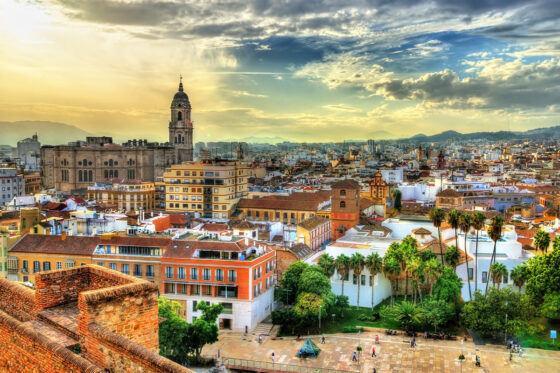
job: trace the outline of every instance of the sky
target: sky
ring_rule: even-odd
[[[461,132],[511,130],[518,131],[560,124],[560,0],[426,0],[235,0],[231,1],[129,0],[1,0],[0,5],[0,121],[39,120],[67,123],[95,134],[113,136],[121,140],[141,137],[166,142],[170,103],[181,75],[193,108],[195,141],[214,141],[261,137],[308,142],[395,138],[453,130]]]

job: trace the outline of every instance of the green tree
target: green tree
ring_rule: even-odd
[[[435,259],[431,259],[425,263],[425,275],[426,275],[430,285],[430,295],[433,295],[433,288],[435,284],[436,281],[442,273],[443,271],[444,266],[438,261],[434,258]]]
[[[467,236],[472,227],[472,221],[473,219],[471,215],[467,214],[461,214],[459,221],[459,226],[464,235],[464,251],[466,267],[467,275],[467,282],[469,294],[469,300],[472,300],[472,295],[470,283],[469,270],[469,262],[467,252]]]
[[[421,323],[423,316],[423,309],[411,302],[404,301],[391,308],[385,306],[381,312],[382,317],[387,318],[393,318],[401,323],[401,327],[405,330],[413,330]]]
[[[463,284],[461,280],[457,274],[453,271],[451,267],[445,267],[433,286],[433,290],[432,294],[434,299],[443,300],[449,303],[457,303],[460,296],[460,294]],[[436,263],[440,263],[436,261]]]
[[[534,237],[534,244],[536,248],[545,252],[545,254],[548,250],[551,241],[549,233],[545,232],[543,229],[539,229],[536,233]]]
[[[420,285],[420,280],[424,277],[425,263],[421,260],[420,256],[415,256],[417,257],[412,258],[408,261],[406,270],[410,275],[413,282],[413,286],[418,290],[416,291],[420,298],[420,302],[423,302],[422,293]],[[414,298],[414,303],[416,303],[416,295]]]
[[[528,268],[526,263],[523,263],[513,268],[510,273],[510,276],[515,286],[517,286],[520,293],[522,287],[525,283],[527,279],[528,275]]]
[[[430,260],[431,259],[437,259],[437,254],[430,250],[424,250],[420,252],[420,257],[421,259],[424,263]]]
[[[539,313],[543,316],[550,319],[556,320],[560,320],[560,292],[556,291],[556,292],[546,294],[544,297],[543,302],[539,308]]]
[[[298,261],[290,265],[290,267],[285,271],[281,281],[281,299],[286,301],[286,304],[293,304],[297,298],[299,285],[300,283],[302,273],[310,266],[303,262]]]
[[[453,245],[449,247],[445,253],[445,262],[452,266],[455,272],[456,272],[456,267],[458,264],[460,260],[460,253],[456,246]]]
[[[540,304],[546,294],[557,291],[560,287],[560,240],[558,236],[554,242],[554,247],[551,253],[544,255],[539,255],[529,259],[527,263],[528,274],[525,289],[526,294],[528,294],[535,305]]]
[[[475,268],[474,272],[475,286],[475,291],[478,290],[478,250],[479,234],[480,230],[484,228],[486,219],[486,217],[483,213],[479,212],[475,212],[473,215],[472,226],[476,231],[476,235],[475,258]]]
[[[507,274],[507,268],[504,264],[499,262],[494,262],[490,267],[490,275],[492,279],[493,285],[494,287],[497,283],[498,288],[498,290],[503,279]]]
[[[361,274],[365,265],[365,259],[362,255],[358,253],[354,253],[350,259],[351,264],[351,268],[353,272],[353,273],[357,278],[358,289],[357,296],[357,307],[361,306],[360,305],[360,294]]]
[[[375,280],[375,276],[381,272],[383,268],[383,261],[381,257],[380,257],[378,253],[372,253],[366,257],[365,262],[365,266],[368,270],[372,279],[371,288],[371,306],[373,311],[374,305],[374,294]]]
[[[401,212],[402,208],[402,200],[401,202],[402,195],[400,190],[396,189],[395,188],[393,192],[394,208],[399,212]]]
[[[350,258],[344,254],[340,254],[335,260],[334,263],[336,270],[341,277],[342,283],[342,288],[341,295],[344,295],[344,284],[345,278],[349,271],[350,267]]]
[[[434,328],[434,332],[437,332],[438,327],[445,325],[456,317],[456,313],[453,304],[441,299],[429,298],[425,303],[423,307],[422,318],[425,324]]]
[[[418,256],[418,244],[416,239],[409,235],[403,239],[399,248],[400,252],[399,259],[399,263],[401,266],[401,271],[404,271],[405,275],[405,300],[407,300],[408,294],[408,283],[410,273],[407,271],[407,267],[408,263],[414,258]]]
[[[188,345],[194,350],[196,361],[200,361],[200,353],[205,344],[211,344],[218,341],[219,329],[218,330],[217,319],[219,314],[223,312],[223,307],[220,303],[216,304],[210,305],[203,301],[197,304],[197,310],[201,311],[203,314],[189,325],[187,341]]]
[[[328,254],[324,254],[319,258],[318,263],[317,263],[319,267],[321,267],[327,277],[330,278],[333,276],[335,268],[334,262],[334,258]]]
[[[316,266],[308,266],[301,274],[297,293],[314,293],[321,296],[330,292],[331,290],[331,284],[329,279],[324,273],[322,269]]]
[[[494,243],[493,250],[489,267],[489,273],[492,263],[493,265],[496,255],[496,248],[497,242],[501,237],[502,233],[502,229],[505,222],[503,218],[499,215],[492,218],[491,226],[488,229],[488,236],[492,239]],[[486,284],[485,293],[488,290],[489,280]]]
[[[436,207],[429,212],[429,218],[434,226],[435,227],[437,228],[438,232],[438,239],[440,248],[441,262],[442,266],[444,266],[444,258],[442,242],[441,237],[441,233],[440,229],[441,225],[445,219],[445,212],[440,208]]]
[[[159,297],[158,302],[158,316],[162,321],[159,326],[159,354],[180,364],[186,364],[188,356],[192,351],[191,346],[186,343],[189,326],[187,322],[178,314],[182,306],[177,302],[168,300],[164,297]]]
[[[503,334],[509,325],[517,324],[519,330],[519,325],[525,325],[534,309],[523,299],[519,293],[514,291],[510,288],[497,289],[491,287],[484,296],[480,291],[476,291],[474,295],[473,300],[465,304],[461,315],[463,324],[467,329],[471,329],[487,337],[496,337]],[[509,322],[506,324],[506,314],[507,313]],[[513,331],[510,326],[510,331]]]

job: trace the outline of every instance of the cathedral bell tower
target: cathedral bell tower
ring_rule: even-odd
[[[176,154],[175,159],[176,163],[193,160],[193,125],[191,119],[191,105],[188,97],[183,88],[182,77],[180,77],[179,87],[173,98],[170,109],[171,109],[171,116],[169,124],[169,142],[175,149]]]

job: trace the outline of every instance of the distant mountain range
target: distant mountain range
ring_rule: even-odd
[[[474,140],[485,139],[490,141],[494,141],[518,139],[545,139],[560,138],[560,126],[554,126],[552,127],[547,127],[534,129],[526,131],[508,131],[486,132],[461,133],[453,130],[445,131],[441,133],[433,135],[418,134],[408,138],[403,138],[396,141],[409,142],[443,142],[451,140]]]
[[[41,121],[20,121],[12,122],[0,121],[0,145],[7,145],[16,146],[17,141],[30,137],[37,132],[39,140],[42,145],[52,145],[65,144],[70,141],[81,139],[85,140],[86,136],[92,136],[92,134],[75,126],[57,122]]]

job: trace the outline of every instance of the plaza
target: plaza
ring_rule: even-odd
[[[321,336],[310,336],[314,343],[321,348],[318,358],[301,359],[295,356],[298,350],[304,342],[306,337],[296,341],[295,337],[285,337],[274,340],[269,337],[264,337],[262,343],[258,343],[258,336],[230,332],[221,334],[218,342],[204,347],[203,355],[207,357],[217,357],[220,350],[220,360],[227,365],[235,359],[243,359],[245,364],[259,365],[250,361],[258,361],[263,368],[258,371],[332,371],[373,372],[373,367],[379,372],[425,373],[432,372],[477,372],[481,373],[498,372],[549,372],[560,371],[560,352],[535,349],[524,349],[521,358],[517,353],[509,361],[509,352],[504,346],[492,345],[477,346],[471,342],[432,340],[426,340],[421,336],[416,338],[416,348],[410,348],[410,337],[400,335],[394,336],[380,335],[380,344],[374,344],[375,333],[325,335],[326,341],[321,345]],[[360,345],[363,350],[358,362],[352,362],[352,354]],[[475,367],[474,355],[480,356],[481,367]],[[371,357],[371,349],[375,346],[377,357]],[[458,359],[461,352],[466,357],[461,364]],[[271,358],[273,351],[275,356],[274,365]]]

